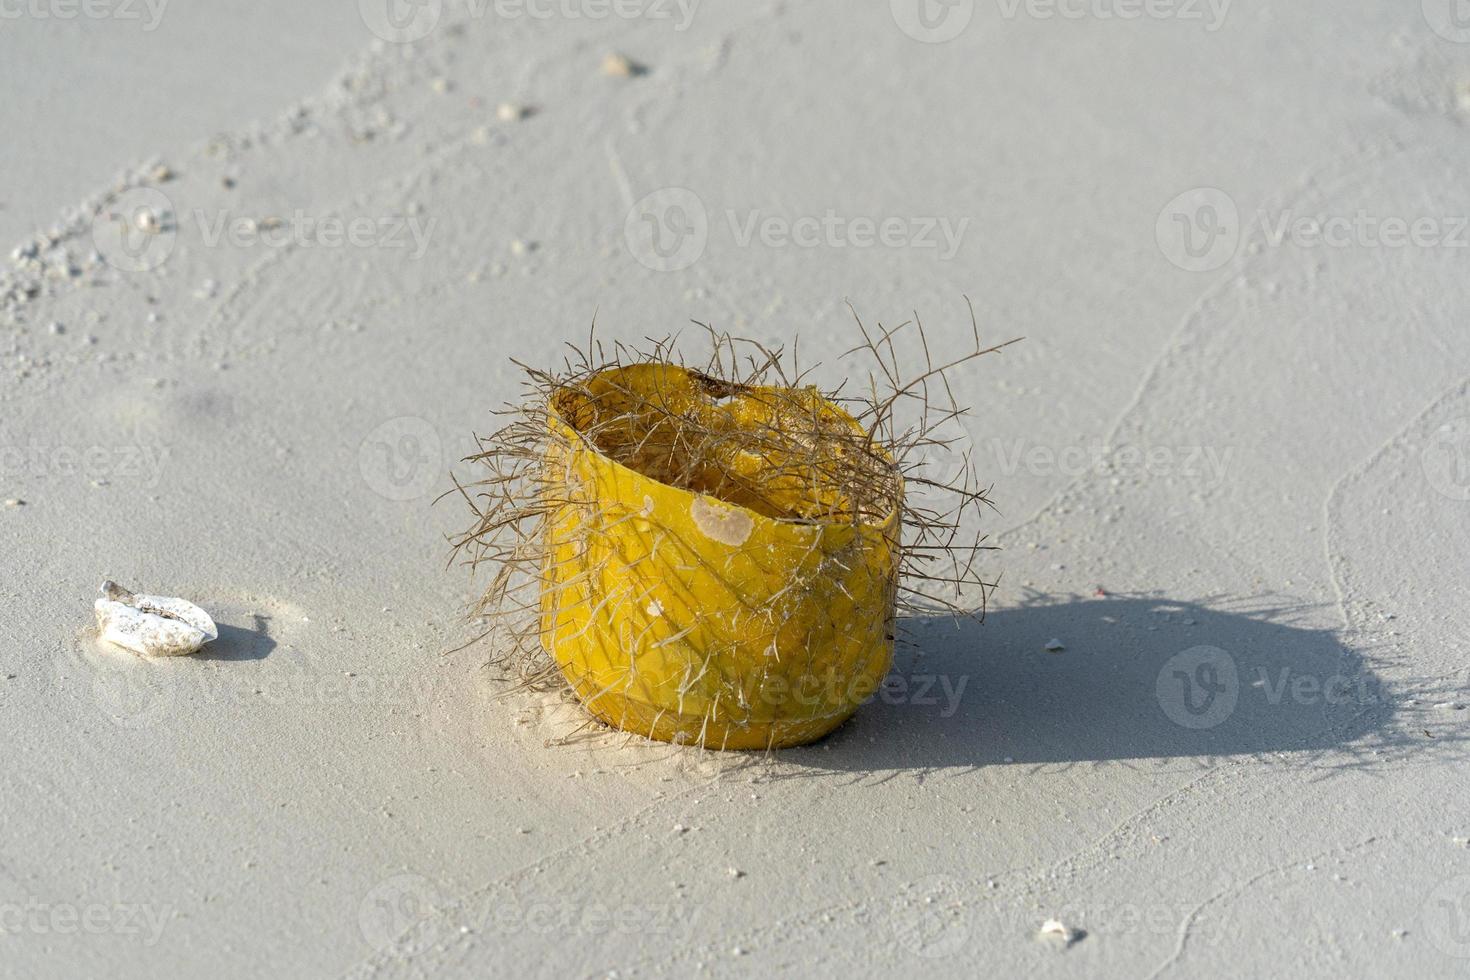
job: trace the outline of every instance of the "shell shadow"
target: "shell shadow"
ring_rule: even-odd
[[[269,632],[269,625],[271,617],[259,614],[251,614],[253,625],[249,627],[235,626],[217,622],[219,636],[217,640],[206,645],[195,655],[193,659],[229,662],[263,660],[277,647]]]

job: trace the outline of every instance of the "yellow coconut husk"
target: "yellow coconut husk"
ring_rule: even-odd
[[[876,691],[892,660],[903,477],[894,464],[871,467],[885,497],[875,520],[867,520],[830,478],[837,470],[806,465],[813,453],[831,456],[857,451],[866,437],[856,419],[814,391],[729,385],[668,363],[612,368],[553,395],[548,465],[553,506],[546,525],[547,587],[542,596],[541,640],[586,710],[611,726],[655,739],[733,749],[772,748],[808,742],[836,728]],[[773,459],[770,434],[790,429],[782,415],[799,407],[820,445],[790,446],[784,459]],[[681,486],[670,482],[681,445],[696,470]],[[621,463],[598,443],[618,449],[637,445]],[[689,445],[692,431],[704,445]]]
[[[807,385],[794,355],[709,330],[714,353],[701,371],[686,367],[671,340],[655,342],[649,351],[616,346],[609,357],[594,339],[558,372],[527,367],[527,397],[501,411],[506,420],[469,459],[488,468],[486,479],[456,488],[476,513],[475,524],[453,544],[471,570],[490,565],[493,577],[474,611],[495,651],[492,663],[516,667],[528,685],[566,684],[592,717],[614,728],[658,740],[727,749],[777,748],[813,741],[836,728],[876,691],[890,668],[903,615],[982,615],[991,583],[976,561],[987,548],[972,519],[990,503],[966,457],[958,467],[950,427],[965,411],[951,395],[946,372],[1007,345],[983,347],[971,312],[974,346],[936,366],[918,322],[863,335],[854,352],[867,358],[866,392],[852,395]],[[910,353],[923,359],[912,373],[901,366]]]

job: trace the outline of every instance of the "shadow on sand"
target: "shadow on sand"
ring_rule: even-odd
[[[1245,612],[1150,597],[1114,596],[1032,604],[991,612],[983,623],[950,619],[907,619],[895,663],[884,688],[850,722],[822,743],[782,753],[784,761],[815,769],[859,772],[1274,753],[1334,753],[1333,767],[1370,763],[1407,749],[1449,744],[1416,720],[1397,716],[1417,699],[1386,684],[1358,653],[1343,646],[1332,631],[1294,626],[1304,609],[1257,604]],[[1064,649],[1047,651],[1056,640]]]
[[[204,647],[195,655],[196,659],[228,662],[261,660],[269,656],[276,645],[269,632],[270,617],[259,614],[252,614],[252,627],[233,626],[218,622],[219,638]]]

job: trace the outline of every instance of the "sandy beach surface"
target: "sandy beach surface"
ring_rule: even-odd
[[[1464,976],[1470,969],[1470,190],[1470,14],[1450,1],[1156,0],[461,2],[262,3],[247,12],[118,2],[63,21],[64,0],[0,4],[0,60],[8,82],[0,202],[0,976],[608,976]],[[703,355],[692,319],[775,345],[795,338],[831,384],[864,322],[922,321],[941,349],[969,343],[968,295],[985,337],[1026,341],[959,370],[967,446],[995,501],[986,570],[1001,579],[984,625],[918,621],[883,693],[824,742],[763,757],[651,745],[595,729],[558,696],[517,692],[487,664],[463,612],[484,582],[452,566],[446,541],[470,516],[444,492],[521,378],[508,358],[550,367],[589,332],[626,341],[684,330],[690,354]],[[202,605],[221,634],[197,656],[153,661],[99,646],[90,626],[97,586],[105,579]]]

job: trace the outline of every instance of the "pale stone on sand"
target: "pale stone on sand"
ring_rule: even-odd
[[[94,607],[100,638],[104,641],[147,656],[180,656],[195,653],[206,643],[218,638],[218,629],[210,616],[197,606],[178,598],[135,594],[108,580],[100,587],[104,598],[96,600]]]

